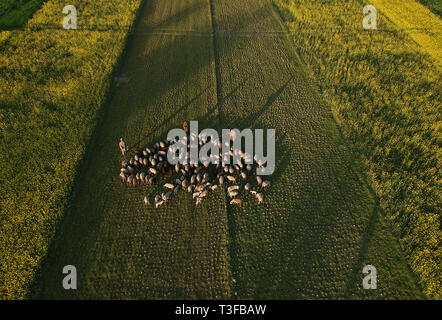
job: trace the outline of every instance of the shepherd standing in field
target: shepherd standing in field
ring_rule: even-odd
[[[188,134],[189,136],[189,129],[188,125],[189,127],[187,120],[185,120],[183,124],[183,128],[187,136]]]
[[[124,138],[120,138],[119,147],[121,151],[123,156],[125,157],[127,150],[128,152],[128,147],[123,139]]]

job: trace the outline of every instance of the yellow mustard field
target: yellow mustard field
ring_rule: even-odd
[[[64,1],[58,0],[48,0],[34,15],[22,30],[0,31],[0,165],[1,169],[0,182],[0,299],[16,299],[25,297],[53,236],[58,222],[66,205],[79,162],[82,158],[98,118],[99,111],[105,99],[112,77],[113,71],[122,52],[129,29],[135,18],[141,0],[119,0],[110,2],[105,0],[74,0],[69,2],[78,9],[78,30],[64,30],[62,26]]]
[[[388,17],[399,29],[403,29],[415,41],[422,47],[422,52],[429,54],[435,60],[437,67],[442,68],[442,21],[437,15],[433,13],[425,6],[413,0],[373,0],[371,2],[374,6]]]

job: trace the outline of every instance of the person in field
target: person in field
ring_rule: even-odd
[[[185,132],[187,136],[189,133],[189,126],[187,121],[185,120],[183,124],[183,129]]]
[[[120,138],[119,147],[121,151],[123,156],[125,157],[127,150],[128,152],[128,147],[123,139],[124,138]]]

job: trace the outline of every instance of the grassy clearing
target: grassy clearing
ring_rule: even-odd
[[[366,182],[356,155],[348,149],[340,134],[328,106],[323,104],[315,87],[309,84],[304,68],[296,56],[291,43],[281,32],[280,20],[269,1],[246,0],[238,2],[224,0],[213,2],[218,35],[216,39],[219,48],[221,85],[224,98],[221,107],[222,125],[230,127],[275,128],[277,141],[277,168],[271,179],[274,185],[266,194],[264,205],[259,206],[253,201],[246,201],[243,208],[228,207],[229,223],[232,236],[231,253],[232,276],[237,280],[233,289],[238,297],[266,299],[321,298],[423,298],[399,248],[379,209],[375,196]],[[368,291],[361,288],[362,267],[370,262],[379,269],[379,290]]]
[[[400,239],[411,266],[430,297],[441,299],[441,261],[442,255],[440,222],[441,202],[440,147],[441,101],[441,75],[436,66],[435,56],[422,53],[427,48],[421,41],[434,41],[427,36],[419,40],[413,30],[397,31],[402,28],[417,26],[422,23],[428,25],[429,31],[441,32],[434,29],[440,22],[439,18],[427,12],[424,18],[422,7],[413,1],[371,1],[380,9],[379,32],[364,32],[361,28],[361,11],[364,4],[359,1],[331,1],[316,3],[294,0],[276,0],[277,7],[286,14],[285,25],[294,34],[291,38],[312,76],[317,78],[322,94],[331,106],[335,117],[340,123],[345,136],[351,140],[363,155],[371,184],[380,200],[380,205]],[[410,26],[398,18],[398,13],[404,13],[409,21],[414,21],[414,25]],[[413,39],[421,45],[416,45]]]
[[[61,226],[59,236],[51,249],[40,280],[35,289],[35,296],[42,298],[148,298],[152,299],[181,298],[230,298],[230,268],[225,194],[220,189],[196,209],[190,194],[181,192],[167,206],[158,209],[142,204],[146,192],[151,198],[163,189],[162,185],[171,178],[165,178],[153,187],[142,186],[128,189],[118,176],[122,156],[118,150],[118,140],[122,135],[132,149],[150,145],[165,137],[171,128],[180,127],[184,119],[198,119],[201,126],[216,127],[218,119],[212,41],[210,37],[182,35],[178,31],[190,31],[207,32],[211,30],[208,2],[204,0],[157,0],[146,2],[130,41],[121,71],[131,79],[127,85],[112,89],[113,94],[95,141],[91,146],[84,170],[79,181],[76,197]],[[79,273],[79,288],[75,291],[66,291],[59,285],[63,275],[60,271],[67,261],[77,266]]]
[[[35,11],[40,8],[42,4],[45,0],[3,0],[0,4],[0,29],[8,29],[22,27]]]
[[[29,286],[55,232],[55,228],[67,203],[77,166],[84,153],[97,119],[98,111],[104,102],[111,79],[112,72],[123,49],[128,31],[106,32],[84,31],[66,31],[61,29],[62,11],[65,1],[50,0],[38,11],[23,30],[0,32],[0,134],[0,165],[2,169],[0,180],[0,298],[23,298],[27,294]],[[102,10],[107,5],[107,1],[74,1],[69,2],[81,10],[92,13],[94,18],[109,22],[116,20],[129,26],[134,19],[140,0],[116,0],[106,12]],[[55,25],[58,29],[32,31],[28,29],[31,24]],[[79,21],[82,26],[93,23],[92,18],[84,16]]]

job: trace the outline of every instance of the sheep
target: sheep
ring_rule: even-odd
[[[259,204],[263,203],[263,197],[262,193],[256,193],[256,198],[257,196],[258,202]]]
[[[239,150],[233,150],[232,146],[229,153],[230,157],[225,158],[231,161],[231,156],[241,156],[240,162],[228,165],[224,162],[218,162],[213,167],[207,163],[203,165],[196,163],[170,165],[167,159],[167,153],[166,148],[172,143],[168,141],[161,141],[156,143],[153,147],[138,151],[131,159],[122,161],[119,177],[130,186],[135,186],[138,184],[153,184],[157,178],[159,173],[166,174],[174,170],[181,175],[171,183],[165,183],[164,187],[171,190],[155,197],[155,204],[157,208],[161,205],[167,202],[173,193],[178,193],[181,188],[193,194],[193,198],[196,199],[196,205],[200,204],[204,198],[208,196],[209,192],[217,190],[227,180],[231,186],[227,187],[227,194],[231,199],[230,204],[242,205],[243,201],[237,198],[242,191],[246,194],[250,193],[256,196],[259,204],[263,203],[263,194],[253,190],[251,184],[247,183],[249,172],[251,172],[255,163],[262,168],[262,162],[257,156],[250,155]],[[260,176],[256,176],[258,188],[254,190],[261,190],[271,185],[269,180],[264,181]],[[142,199],[145,205],[150,204],[149,198],[147,195]],[[238,179],[244,181],[245,185],[240,187],[237,183]],[[224,159],[220,154],[214,156],[215,159]],[[147,172],[140,171],[140,166],[146,167]],[[189,156],[189,150],[186,155]],[[234,173],[237,172],[238,176]]]
[[[231,206],[233,204],[237,205],[241,205],[242,204],[242,200],[240,199],[235,198],[237,199],[232,199],[230,202]]]
[[[162,199],[165,201],[168,201],[170,198],[172,194],[172,191],[170,191],[162,195]]]
[[[228,194],[230,198],[234,198],[234,197],[238,196],[239,192],[234,190],[232,192],[231,190]]]
[[[227,175],[226,178],[230,181],[234,183],[236,183],[236,178],[230,175]]]
[[[120,171],[121,172],[125,174],[129,173],[128,172],[127,168],[121,168]]]
[[[200,194],[200,198],[206,197],[208,195],[208,191],[206,190],[202,191]]]

